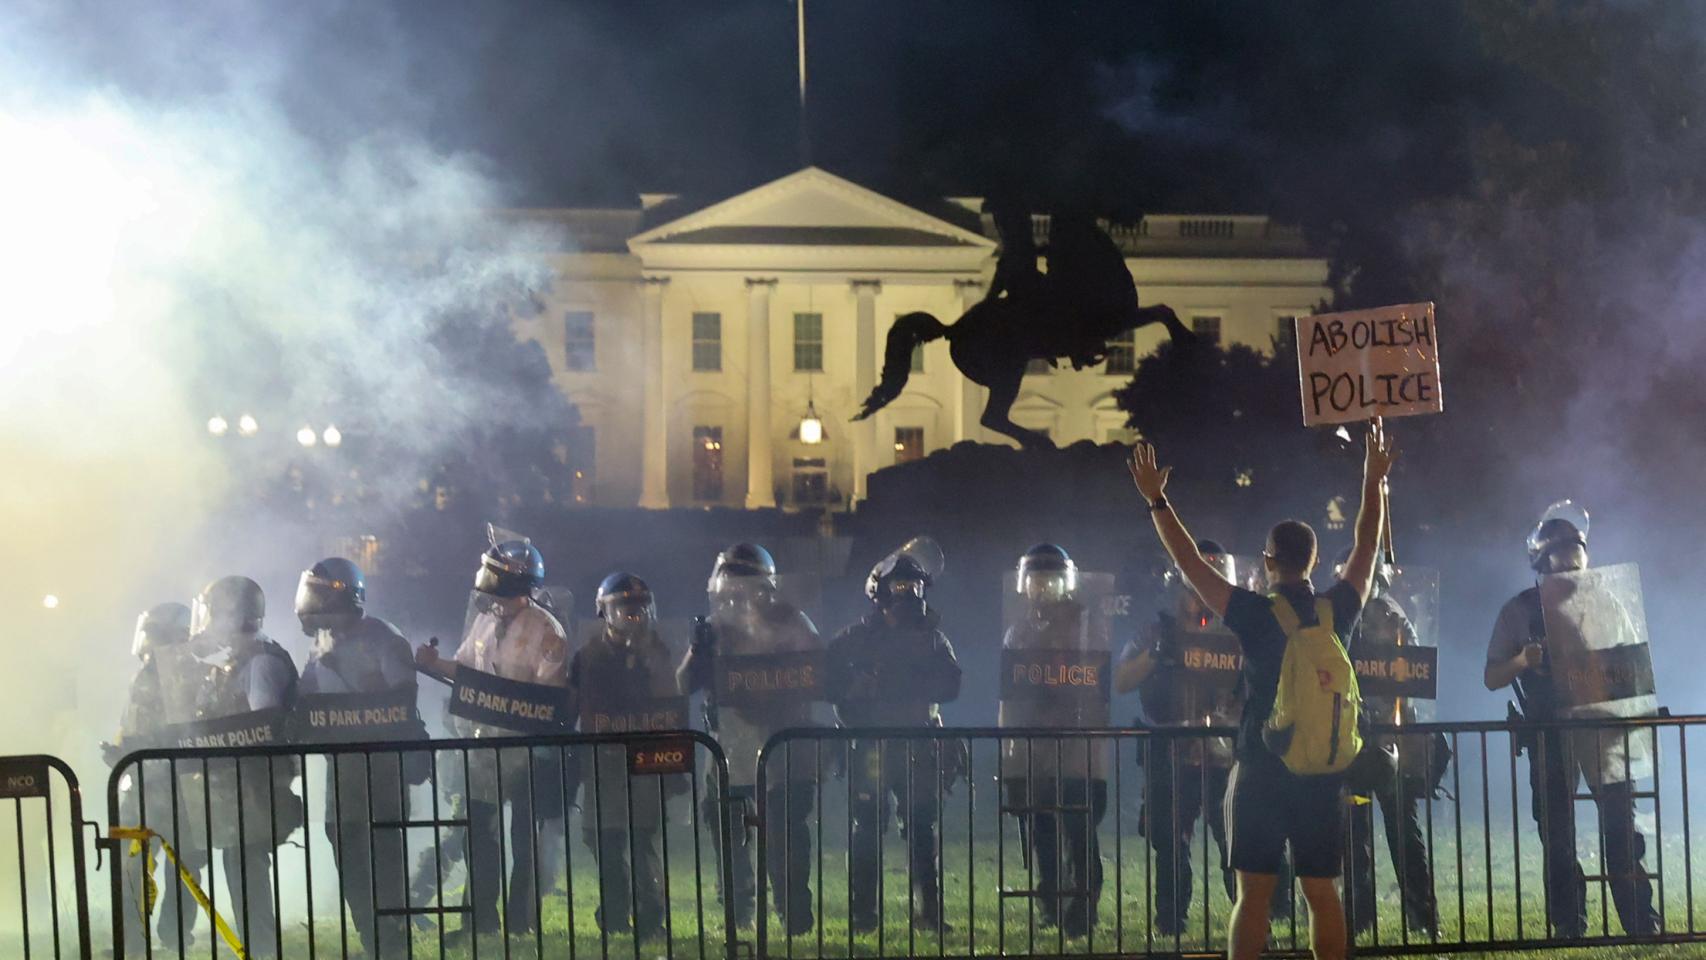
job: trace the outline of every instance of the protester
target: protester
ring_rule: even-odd
[[[1233,867],[1238,887],[1228,937],[1232,960],[1255,960],[1264,949],[1269,925],[1267,911],[1288,847],[1309,908],[1311,947],[1317,960],[1340,960],[1346,952],[1345,918],[1334,880],[1340,872],[1342,855],[1341,776],[1336,773],[1302,775],[1293,770],[1301,750],[1328,770],[1350,764],[1357,739],[1353,723],[1331,722],[1356,715],[1356,680],[1340,638],[1353,632],[1372,583],[1376,551],[1385,525],[1383,485],[1394,456],[1378,420],[1368,431],[1361,501],[1353,550],[1342,580],[1318,595],[1309,580],[1317,561],[1317,540],[1309,525],[1291,519],[1277,524],[1269,533],[1263,560],[1275,593],[1265,597],[1233,585],[1206,561],[1164,494],[1171,468],[1158,466],[1154,446],[1141,442],[1133,452],[1129,469],[1164,547],[1202,602],[1232,629],[1242,646],[1244,678],[1249,694],[1242,715],[1227,802]],[[1326,681],[1317,689],[1289,682],[1300,664]],[[1331,717],[1316,712],[1328,692]],[[1325,635],[1334,656],[1322,646]]]

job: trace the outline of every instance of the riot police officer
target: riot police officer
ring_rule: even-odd
[[[950,643],[939,627],[940,616],[928,606],[927,593],[936,575],[922,561],[926,552],[914,543],[879,562],[868,575],[865,593],[872,607],[862,620],[844,629],[830,643],[826,660],[826,693],[843,728],[940,726],[939,705],[958,698],[962,673]],[[855,932],[874,931],[879,920],[881,840],[897,803],[903,804],[915,927],[945,931],[936,840],[940,815],[938,786],[953,783],[957,752],[946,744],[886,745],[875,739],[851,743],[847,758],[852,787],[850,874],[851,925]]]
[[[404,898],[404,839],[401,829],[371,829],[373,821],[399,822],[408,819],[401,754],[344,755],[335,757],[334,789],[326,789],[324,801],[325,828],[340,875],[340,892],[352,916],[358,936],[370,954],[401,952],[407,927],[401,914],[378,918],[375,907],[400,908]],[[412,706],[417,691],[410,644],[392,624],[367,614],[365,577],[358,566],[345,558],[323,559],[301,574],[293,606],[304,633],[315,641],[298,690],[303,694],[361,694],[397,692]],[[415,739],[424,739],[425,731],[417,719],[410,725]]]
[[[1429,859],[1420,823],[1419,803],[1432,786],[1418,763],[1424,757],[1436,763],[1449,762],[1443,737],[1431,746],[1416,738],[1377,738],[1365,734],[1361,752],[1346,773],[1346,789],[1356,798],[1367,798],[1378,804],[1409,928],[1429,937],[1437,928],[1437,908]],[[1353,938],[1373,928],[1376,919],[1373,816],[1372,804],[1353,802],[1349,809],[1350,825],[1347,892],[1350,931]],[[1372,591],[1347,648],[1354,661],[1369,648],[1417,643],[1414,624],[1389,592],[1394,572],[1391,566],[1377,557]],[[1365,694],[1361,716],[1371,723],[1413,723],[1416,718],[1410,704],[1388,697]],[[1348,548],[1340,557],[1334,573],[1340,576],[1349,558]],[[1400,749],[1416,758],[1400,757]]]
[[[758,753],[771,736],[784,729],[814,725],[813,704],[793,690],[769,690],[736,704],[718,703],[717,660],[823,650],[823,642],[808,615],[778,595],[776,564],[768,551],[756,544],[738,543],[718,554],[708,585],[709,617],[696,619],[692,646],[677,671],[678,686],[685,696],[705,690],[707,726],[714,732],[729,761],[732,808],[728,825],[733,853],[734,911],[739,925],[751,924],[754,911],[754,879],[747,817],[755,812]],[[787,755],[772,766],[767,804],[767,869],[771,889],[790,936],[811,930],[813,923],[810,877],[811,838],[809,824],[814,801],[813,778],[819,771],[809,744],[790,744]],[[708,784],[707,809],[713,812],[719,807]]]
[[[553,749],[503,750],[469,750],[465,786],[469,822],[467,852],[475,934],[499,932],[498,891],[507,891],[501,925],[511,936],[535,931],[536,878],[542,891],[554,885],[555,860],[535,864],[536,842],[546,823],[563,817],[558,753]],[[416,667],[452,681],[464,670],[544,687],[567,687],[568,643],[564,628],[537,595],[544,585],[544,560],[527,539],[497,539],[491,546],[482,554],[470,600],[471,614],[453,661],[445,662],[430,645],[416,649]],[[520,734],[520,730],[454,715],[447,719],[452,732],[463,738],[501,738]],[[504,803],[509,806],[508,849],[504,850]],[[507,887],[500,882],[504,861],[510,867]],[[454,940],[466,938],[466,926],[452,936]]]
[[[1577,783],[1585,776],[1595,801],[1613,901],[1625,932],[1633,936],[1651,934],[1658,928],[1651,881],[1642,863],[1646,841],[1635,825],[1634,783],[1626,768],[1621,778],[1603,768],[1605,747],[1620,736],[1571,738],[1558,728],[1540,728],[1524,737],[1522,745],[1528,755],[1533,817],[1541,833],[1548,914],[1555,937],[1582,937],[1587,927],[1586,880],[1577,857],[1574,797]],[[1489,644],[1483,682],[1490,691],[1513,684],[1525,719],[1543,722],[1567,717],[1567,693],[1555,679],[1539,585],[1524,590],[1505,603],[1497,618]],[[1587,570],[1587,513],[1566,500],[1551,507],[1527,539],[1529,565],[1538,577]]]
[[[189,638],[190,608],[180,602],[160,603],[139,615],[133,635],[131,652],[141,664],[129,687],[117,738],[102,745],[104,759],[112,767],[127,753],[159,745],[159,737],[169,721],[158,666],[158,653],[168,648],[181,649]],[[144,772],[139,764],[131,764],[120,782],[120,806],[125,824],[144,824],[167,839],[188,869],[199,872],[205,857],[195,839],[175,829],[171,819],[173,782],[166,764],[154,763]],[[123,912],[125,942],[145,954],[146,920],[134,906],[144,902],[141,893],[156,864],[152,848],[144,858],[126,858],[124,871],[128,907]],[[158,922],[158,945],[173,953],[190,942],[189,928],[195,924],[195,907],[182,905],[183,885],[168,875],[165,886],[165,904]]]
[[[297,771],[296,761],[251,757],[210,766],[208,787],[214,810],[247,810],[247,815],[217,816],[212,840],[219,850],[238,932],[252,956],[273,956],[278,947],[273,905],[274,849],[304,821],[303,801],[290,788]],[[288,709],[296,698],[299,673],[286,650],[262,633],[266,599],[258,583],[244,576],[227,576],[207,585],[192,605],[190,645],[202,652],[225,656],[224,663],[211,671],[198,703],[198,716],[203,719],[227,718],[245,713]]]
[[[597,769],[583,769],[582,834],[598,861],[600,901],[596,916],[601,929],[608,933],[633,930],[638,940],[662,936],[664,929],[663,861],[660,840],[663,798],[682,788],[678,777],[629,776],[625,749],[615,746],[597,746],[582,752],[583,767],[595,763]],[[604,629],[574,654],[569,670],[569,690],[584,733],[627,732],[659,728],[648,719],[658,714],[652,705],[676,695],[673,658],[657,632],[657,610],[653,593],[643,579],[617,571],[601,581],[594,604]]]
[[[1097,828],[1105,814],[1113,741],[1105,738],[1039,742],[1018,737],[1003,740],[1001,771],[1008,807],[1018,815],[1036,880],[1035,895],[1045,926],[1059,926],[1067,937],[1084,936],[1096,923],[1103,873]],[[1004,635],[1003,649],[1009,656],[1078,658],[1100,655],[1105,672],[1108,643],[1080,596],[1078,567],[1063,548],[1046,542],[1032,547],[1018,560],[1015,582],[1020,614]],[[1083,670],[1067,675],[1086,677],[1084,684],[1061,683],[1046,689],[1004,689],[997,720],[1001,727],[1100,729],[1109,726],[1108,687],[1104,676],[1091,683]]]
[[[1145,792],[1139,826],[1155,856],[1155,925],[1157,932],[1170,937],[1182,933],[1194,893],[1190,853],[1191,841],[1199,814],[1217,845],[1222,883],[1229,899],[1235,896],[1235,879],[1227,858],[1228,842],[1222,808],[1233,758],[1233,745],[1227,738],[1155,738],[1141,757],[1145,773]],[[1150,725],[1166,728],[1236,724],[1241,704],[1236,692],[1236,676],[1226,685],[1184,669],[1177,650],[1186,633],[1224,631],[1217,618],[1175,572],[1168,578],[1174,609],[1163,611],[1125,651],[1114,682],[1118,692],[1138,691],[1144,717]],[[1198,539],[1198,552],[1230,582],[1236,582],[1235,561],[1217,541]]]

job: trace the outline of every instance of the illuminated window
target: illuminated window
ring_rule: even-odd
[[[719,501],[723,499],[723,435],[721,427],[707,426],[696,426],[693,430],[693,498],[700,501]]]
[[[1135,371],[1135,334],[1129,331],[1118,338],[1108,341],[1104,373],[1111,375],[1132,375]]]
[[[692,369],[697,372],[716,372],[721,370],[721,318],[718,312],[694,312],[692,316]]]
[[[912,462],[923,458],[925,453],[924,442],[924,431],[922,427],[896,427],[894,434],[895,463],[900,464]]]
[[[823,321],[821,313],[795,313],[794,318],[794,369],[798,372],[821,372],[823,368]]]
[[[564,362],[566,370],[583,372],[595,370],[595,335],[594,314],[588,311],[569,311],[564,314]]]
[[[794,458],[792,477],[792,501],[798,504],[816,504],[828,502],[830,498],[827,464],[825,458]]]
[[[1201,315],[1192,318],[1192,330],[1205,341],[1217,345],[1221,343],[1221,317],[1212,315]]]

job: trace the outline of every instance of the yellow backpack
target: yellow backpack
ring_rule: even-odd
[[[1356,675],[1345,648],[1335,632],[1332,602],[1324,597],[1316,597],[1316,623],[1304,627],[1292,604],[1278,593],[1271,595],[1273,614],[1287,637],[1275,702],[1263,731],[1264,742],[1295,775],[1319,775],[1343,772],[1363,747],[1359,727],[1360,695]]]

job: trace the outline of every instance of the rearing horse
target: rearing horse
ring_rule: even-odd
[[[980,422],[984,427],[1014,439],[1023,447],[1053,447],[1052,440],[1044,433],[1019,427],[1009,415],[1030,361],[1070,357],[1076,369],[1102,361],[1107,341],[1154,322],[1166,325],[1175,343],[1186,344],[1196,340],[1166,305],[1139,306],[1136,286],[1112,242],[1093,222],[1056,230],[1051,236],[1047,297],[1029,302],[1009,296],[984,300],[970,308],[953,325],[946,325],[927,312],[914,312],[898,317],[887,336],[882,377],[853,420],[867,419],[899,396],[908,381],[915,346],[947,337],[953,362],[963,375],[991,391]],[[1093,238],[1082,232],[1086,226],[1096,234]]]

